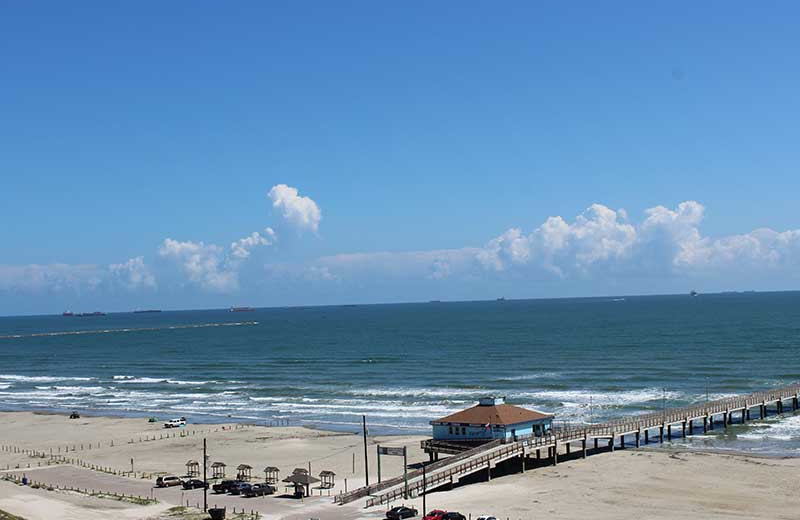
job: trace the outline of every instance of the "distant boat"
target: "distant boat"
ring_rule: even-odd
[[[430,300],[429,303],[441,303],[441,300]]]
[[[62,316],[69,317],[75,316],[74,315],[74,313],[68,310],[62,313]]]
[[[136,309],[138,310],[134,310],[133,313],[158,313],[163,312],[159,309],[147,309],[141,310],[143,309]]]
[[[699,295],[699,293],[697,291],[693,290],[689,292],[691,297],[695,297]]]
[[[495,300],[497,301],[505,301],[505,297],[500,297]]]
[[[255,309],[251,307],[231,307],[228,312],[243,312],[254,311]]]
[[[107,314],[105,312],[97,311],[93,311],[95,312],[90,312],[80,313],[74,314],[74,316],[81,317],[105,316]]]

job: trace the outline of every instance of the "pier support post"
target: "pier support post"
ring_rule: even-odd
[[[764,400],[759,406],[759,417],[762,421],[765,417],[766,413],[766,404]]]
[[[783,412],[783,404],[782,400],[779,399],[777,402],[777,412],[778,414],[782,414]]]
[[[683,421],[682,422],[682,438],[686,438],[686,431],[687,421],[685,420]]]
[[[582,441],[582,457],[585,459],[587,456],[587,446],[588,436],[585,436],[583,440]]]
[[[614,451],[614,442],[615,438],[614,434],[612,434],[609,440],[609,444],[610,450],[613,454]]]
[[[662,443],[663,443],[664,439],[664,432],[665,426],[662,424],[659,428],[659,442]]]
[[[723,413],[723,424],[724,428],[727,428],[729,416],[729,414],[727,410],[724,412]]]
[[[751,420],[750,411],[750,410],[748,407],[746,410],[746,420]]]
[[[487,482],[490,481],[491,481],[491,464],[488,460],[487,463],[487,467],[486,465],[487,471]]]
[[[706,434],[708,430],[708,418],[709,417],[705,416],[703,418],[703,433]]]
[[[558,441],[556,440],[554,445],[553,448],[553,466],[557,465],[558,461]]]
[[[712,413],[710,414],[709,415],[709,430],[713,430],[714,428],[714,414]]]
[[[792,410],[795,411],[798,409],[798,397],[796,396],[792,398]]]
[[[693,435],[693,420],[689,420],[688,423],[688,433],[689,435]]]
[[[598,448],[598,439],[596,436],[594,439],[594,449],[597,450]]]
[[[636,432],[635,437],[636,448],[639,448],[641,445],[640,441],[641,433],[641,428]]]
[[[670,424],[671,425],[667,425],[667,439],[671,441],[672,439],[672,425]]]
[[[536,451],[536,459],[539,460],[541,459],[541,451],[542,450],[538,449]]]
[[[741,424],[745,424],[746,420],[746,408],[741,410]]]
[[[620,449],[624,449],[625,447],[625,437],[626,436],[622,435],[620,437]]]
[[[649,442],[649,429],[645,429],[644,432],[644,442],[646,446]]]

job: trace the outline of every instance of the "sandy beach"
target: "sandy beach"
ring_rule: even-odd
[[[0,467],[5,475],[23,476],[47,486],[76,488],[155,498],[159,503],[143,505],[57,490],[36,489],[0,481],[0,509],[30,520],[45,519],[160,518],[171,506],[203,504],[201,490],[153,489],[153,479],[160,474],[184,475],[188,459],[202,460],[202,438],[208,441],[210,460],[226,462],[229,478],[241,462],[252,465],[255,479],[263,480],[262,469],[267,465],[280,467],[281,479],[297,467],[309,468],[314,476],[324,469],[336,472],[336,484],[330,495],[343,491],[346,479],[349,490],[364,483],[363,439],[356,435],[302,428],[229,425],[189,425],[179,433],[163,429],[161,424],[134,418],[85,417],[73,421],[62,415],[13,412],[0,414],[0,446]],[[746,455],[680,451],[648,448],[605,453],[502,477],[428,494],[427,506],[471,514],[473,518],[488,513],[504,518],[528,519],[546,514],[549,518],[685,518],[694,514],[704,518],[794,518],[800,503],[794,492],[800,458],[760,458]],[[282,487],[275,496],[251,499],[209,493],[209,504],[259,512],[264,519],[350,518],[383,518],[382,508],[363,509],[363,501],[336,507],[327,491],[313,490],[315,496],[300,500],[279,496],[286,492]],[[419,447],[420,436],[369,437],[370,475],[374,483],[376,476],[375,445],[407,446],[410,464],[425,459]],[[382,457],[383,478],[402,474],[402,458]],[[48,464],[50,451],[83,462]],[[421,510],[421,497],[407,502]],[[45,457],[29,455],[25,449],[45,453]]]

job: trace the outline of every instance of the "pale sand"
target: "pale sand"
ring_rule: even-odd
[[[501,518],[612,519],[729,518],[787,519],[800,517],[800,500],[795,493],[800,467],[800,459],[773,459],[652,449],[629,449],[561,463],[556,467],[545,467],[428,495],[428,510],[436,507],[473,514],[492,513]],[[360,436],[297,428],[252,427],[222,431],[221,426],[191,425],[185,431],[204,430],[205,434],[138,443],[138,437],[165,435],[160,424],[148,424],[145,419],[87,418],[72,421],[63,416],[3,412],[0,416],[0,444],[40,450],[84,444],[84,450],[68,454],[95,464],[128,471],[133,457],[135,470],[183,475],[187,459],[202,460],[202,436],[208,437],[210,459],[227,462],[230,476],[240,462],[252,465],[258,478],[263,478],[262,468],[270,464],[281,468],[281,479],[297,467],[306,467],[311,460],[313,475],[325,469],[337,472],[337,493],[347,477],[349,489],[364,484],[363,442]],[[161,503],[154,506],[137,506],[122,502],[26,488],[0,481],[0,508],[31,520],[48,519],[153,518],[167,507],[189,500],[192,505],[203,500],[200,490],[183,493],[178,488],[152,491]],[[66,466],[36,468],[41,460],[22,454],[0,452],[0,468],[22,466],[14,472],[42,482],[146,496],[151,493],[152,481],[122,477]],[[363,501],[339,508],[328,496],[297,500],[275,497],[251,499],[209,495],[209,503],[261,511],[267,519],[351,519],[383,517],[382,509],[363,510]],[[370,438],[370,475],[375,481],[375,443],[408,447],[410,463],[425,459],[419,447],[420,436]],[[384,478],[402,474],[402,458],[382,457]],[[422,499],[409,501],[420,509]],[[355,453],[355,473],[352,466]]]

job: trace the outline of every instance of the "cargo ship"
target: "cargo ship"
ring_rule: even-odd
[[[74,314],[74,316],[81,317],[105,316],[107,314],[105,312],[97,311],[93,311],[95,312],[90,312],[80,313]]]
[[[243,312],[254,311],[255,309],[251,307],[230,307],[228,312]]]
[[[74,313],[70,311],[67,310],[62,313],[62,316],[69,317],[75,316],[74,315]]]
[[[159,309],[137,309],[132,312],[134,313],[158,313],[163,312]]]

